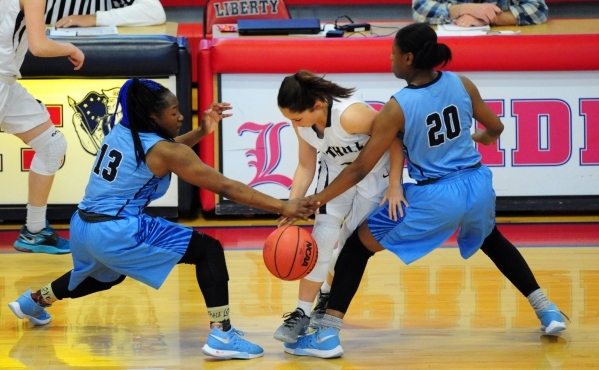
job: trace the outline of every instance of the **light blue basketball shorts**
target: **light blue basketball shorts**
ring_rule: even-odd
[[[492,187],[492,172],[484,165],[478,168],[461,170],[447,176],[434,183],[426,185],[404,184],[404,193],[410,207],[404,209],[404,218],[397,221],[390,219],[388,215],[388,204],[381,206],[369,216],[367,221],[371,232],[377,241],[385,248],[397,255],[404,263],[408,264],[426,255],[441,245],[458,230],[457,240],[461,256],[466,259],[473,255],[480,247],[495,225],[495,193]]]
[[[69,290],[74,290],[86,277],[92,277],[101,282],[111,282],[124,275],[142,282],[156,289],[160,287],[174,266],[179,262],[186,251],[192,234],[192,229],[176,223],[157,217],[152,217],[145,214],[137,216],[131,216],[116,220],[93,223],[83,221],[77,212],[71,217],[70,230],[70,244],[74,266],[69,283]]]

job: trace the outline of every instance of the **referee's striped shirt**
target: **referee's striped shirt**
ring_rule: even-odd
[[[131,5],[135,0],[47,0],[45,19],[46,24],[55,24],[57,20],[58,20],[69,15],[83,15],[94,14],[98,11],[105,11],[116,8],[120,8]]]

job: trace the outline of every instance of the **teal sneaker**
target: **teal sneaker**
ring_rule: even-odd
[[[46,227],[37,233],[32,233],[28,231],[26,226],[23,226],[17,239],[14,244],[14,248],[19,251],[33,253],[62,254],[70,253],[69,240],[59,237],[55,230],[49,226],[48,222],[46,222]]]
[[[264,352],[261,347],[246,340],[241,338],[245,333],[231,327],[229,331],[224,332],[217,328],[212,329],[209,334],[206,343],[202,348],[202,352],[207,355],[223,359],[251,359],[263,356]]]
[[[541,320],[540,330],[545,332],[547,334],[553,334],[566,329],[566,325],[564,319],[564,317],[570,321],[568,317],[562,312],[558,309],[554,303],[551,303],[548,308],[542,311],[536,312],[537,317]]]
[[[11,310],[18,318],[23,319],[27,318],[32,323],[35,325],[43,325],[47,324],[51,321],[51,317],[44,308],[35,303],[31,297],[31,290],[29,290],[24,293],[15,301],[8,304],[8,305]]]
[[[302,356],[309,356],[323,358],[333,358],[342,356],[344,353],[340,343],[339,334],[335,329],[331,328],[324,330],[321,328],[316,328],[316,330],[305,335],[299,338],[296,343],[284,343],[284,348],[285,352],[295,355]]]

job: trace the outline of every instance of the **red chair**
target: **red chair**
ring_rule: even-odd
[[[204,38],[212,38],[212,26],[215,24],[236,24],[239,19],[290,19],[291,17],[284,0],[265,1],[257,1],[253,2],[243,1],[219,0],[207,0],[204,12],[204,19],[203,23],[204,29]],[[276,5],[271,4],[274,2]]]

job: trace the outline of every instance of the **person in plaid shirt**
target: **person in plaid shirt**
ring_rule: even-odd
[[[465,27],[489,25],[503,26],[508,25],[532,25],[546,22],[548,14],[548,8],[544,0],[413,0],[412,8],[414,21],[418,23],[441,24],[455,23],[457,25]]]

